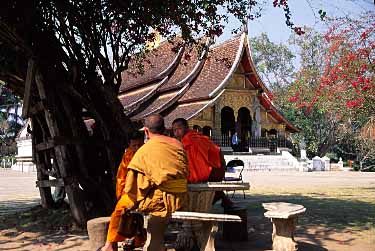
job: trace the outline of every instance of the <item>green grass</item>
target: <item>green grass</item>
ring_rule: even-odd
[[[288,188],[278,189],[263,187],[253,189],[248,193],[246,202],[242,202],[252,214],[262,214],[264,211],[260,203],[280,201],[304,205],[307,210],[304,216],[300,218],[301,225],[317,226],[341,230],[348,228],[355,230],[363,231],[367,230],[375,232],[375,187],[345,188],[322,188],[318,189],[304,188]]]

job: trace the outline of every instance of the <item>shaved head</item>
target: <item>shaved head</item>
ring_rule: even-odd
[[[158,134],[163,134],[165,129],[164,122],[164,120],[162,116],[158,114],[153,114],[145,118],[144,123],[144,127],[148,128],[148,129],[151,133]]]

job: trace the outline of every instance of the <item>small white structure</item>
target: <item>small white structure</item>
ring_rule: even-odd
[[[340,170],[341,169],[343,169],[343,162],[341,157],[340,157],[338,162]]]
[[[324,166],[323,165],[322,160],[319,156],[315,156],[312,160],[313,168],[314,171],[322,171],[324,170]]]
[[[324,171],[329,171],[331,170],[330,163],[330,158],[329,158],[326,156],[325,156],[320,160],[322,160],[322,164],[323,164]]]
[[[300,159],[303,160],[307,160],[308,159],[307,156],[306,150],[302,149],[300,151],[300,156],[301,154]]]
[[[32,161],[32,141],[31,136],[28,132],[27,128],[32,126],[31,125],[30,121],[27,121],[27,122],[18,134],[16,140],[17,144],[17,148],[16,163],[11,166],[11,169],[16,171],[27,172],[34,172],[36,171],[36,167],[34,163]]]

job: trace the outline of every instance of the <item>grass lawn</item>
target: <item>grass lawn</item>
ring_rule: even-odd
[[[305,214],[299,218],[297,230],[297,241],[314,245],[304,248],[301,244],[301,250],[340,250],[371,251],[375,250],[375,187],[330,187],[312,188],[270,187],[263,186],[254,188],[247,194],[247,201],[239,200],[239,203],[248,208],[249,219],[253,218],[255,230],[260,225],[265,224],[265,229],[271,231],[271,223],[263,217],[264,210],[260,203],[267,202],[275,202],[280,201],[304,205],[307,209]],[[237,193],[236,198],[240,199],[241,194]]]

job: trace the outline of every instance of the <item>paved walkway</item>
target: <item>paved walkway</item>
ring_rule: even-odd
[[[0,215],[17,212],[18,211],[26,210],[40,203],[39,191],[35,185],[36,177],[36,173],[25,173],[14,171],[7,169],[0,168]]]

